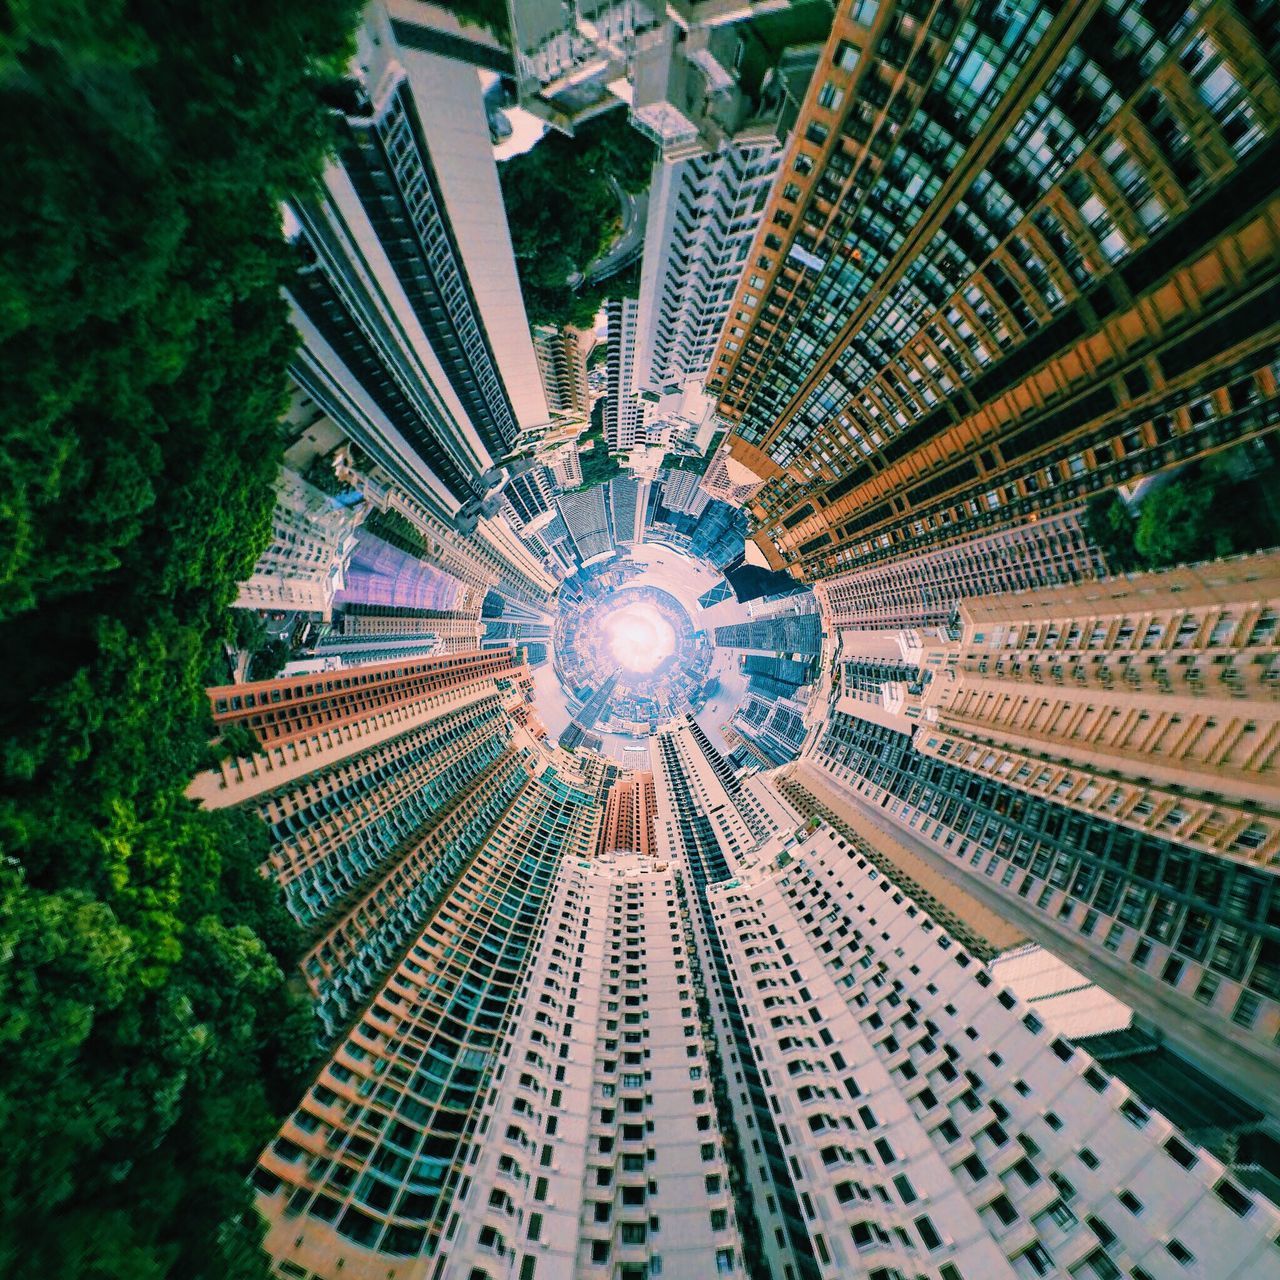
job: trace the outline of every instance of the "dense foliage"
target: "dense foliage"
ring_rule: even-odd
[[[501,163],[499,172],[524,300],[530,322],[591,328],[605,297],[634,296],[638,286],[638,270],[619,274],[595,286],[578,280],[589,264],[606,249],[620,228],[620,204],[613,183],[631,195],[647,188],[656,154],[652,144],[628,124],[625,113],[618,109],[582,125],[572,137],[551,130],[531,150]]]
[[[455,14],[464,27],[470,25],[483,27],[505,44],[509,44],[509,27],[506,0],[443,0],[442,6]]]
[[[581,489],[587,489],[612,480],[623,472],[617,457],[609,453],[608,444],[602,426],[593,426],[578,437],[577,445],[582,478]]]
[[[1277,493],[1280,480],[1269,442],[1253,442],[1247,447],[1229,450],[1188,465],[1172,477],[1162,477],[1142,496],[1136,513],[1114,492],[1093,498],[1086,509],[1089,535],[1100,546],[1113,570],[1121,572],[1170,567],[1280,545]]]
[[[316,90],[341,67],[356,9],[350,0],[233,0],[181,6],[156,0],[9,0],[0,30],[0,168],[0,593],[0,643],[7,672],[0,696],[0,1119],[0,1274],[107,1280],[263,1275],[244,1173],[307,1066],[310,1015],[289,996],[283,981],[299,939],[261,875],[264,833],[256,818],[197,810],[182,791],[209,748],[202,680],[231,629],[228,605],[267,539],[290,333],[279,289],[288,262],[280,234],[279,198],[316,174],[328,137]]]

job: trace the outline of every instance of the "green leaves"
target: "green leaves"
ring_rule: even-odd
[[[250,816],[197,810],[182,793],[211,736],[202,682],[232,624],[226,610],[269,535],[286,367],[295,342],[279,292],[289,262],[279,232],[280,197],[315,180],[329,137],[316,89],[343,70],[358,7],[350,0],[229,0],[217,5],[176,6],[156,0],[11,0],[0,33],[0,166],[0,656],[12,676],[0,689],[0,1117],[0,1273],[130,1279],[264,1276],[245,1172],[314,1057],[309,1013],[286,993],[284,975],[301,944],[294,926],[261,874],[266,834]]]
[[[620,221],[619,199],[610,177],[625,191],[635,193],[646,188],[655,156],[654,146],[628,124],[624,112],[615,111],[581,126],[572,138],[556,132],[548,132],[533,149],[502,163],[499,172],[525,304],[530,322],[590,327],[605,297],[616,297],[629,291],[616,277],[596,286],[570,284],[608,244]]]

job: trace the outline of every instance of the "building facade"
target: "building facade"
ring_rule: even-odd
[[[738,139],[715,152],[675,163],[655,165],[649,193],[649,211],[638,308],[634,374],[636,390],[656,395],[683,388],[689,380],[704,380],[781,154],[781,143],[769,133],[756,140]]]
[[[629,475],[620,475],[609,482],[609,506],[615,544],[631,544],[643,541],[644,527],[643,517],[647,498],[648,484]]]
[[[791,1182],[804,1210],[811,1273],[825,1277],[930,1273],[943,1277],[1132,1276],[1263,1275],[1275,1262],[1269,1231],[1279,1211],[1247,1193],[1218,1161],[1190,1148],[1176,1129],[1069,1043],[1053,1036],[1037,1013],[994,984],[990,974],[890,880],[883,877],[832,828],[821,827],[792,838],[754,869],[709,891],[712,915],[780,1133],[789,1137]]]
[[[591,400],[587,379],[587,357],[594,342],[593,335],[570,326],[561,329],[546,324],[533,327],[533,346],[549,411],[553,416],[583,418],[590,414]]]
[[[355,547],[355,531],[363,512],[341,504],[286,467],[277,480],[271,542],[255,564],[252,575],[239,585],[236,608],[299,611],[325,621],[331,616],[335,594],[343,587],[345,571]]]
[[[503,1023],[519,1006],[541,922],[545,921],[561,867],[593,852],[600,813],[592,795],[551,764],[536,764],[489,834],[418,931],[418,936],[335,1052],[279,1136],[264,1153],[254,1178],[269,1225],[266,1246],[284,1274],[362,1277],[421,1276],[423,1255],[430,1259],[457,1230],[457,1201],[463,1195],[489,1090],[505,1075]],[[498,1243],[486,1232],[476,1237],[479,1247]]]
[[[626,773],[608,791],[598,850],[600,854],[619,852],[634,852],[650,858],[655,852],[654,824],[656,797],[652,773],[644,770]]]
[[[854,803],[899,834],[915,851],[1147,1019],[1190,1060],[1235,1081],[1249,1102],[1271,1112],[1280,1022],[1273,858],[1255,853],[1276,836],[1265,761],[1270,750],[1270,693],[1248,703],[1230,693],[1235,680],[1271,669],[1268,607],[1247,611],[1218,599],[1200,582],[1186,612],[1123,579],[1080,610],[1090,621],[1085,653],[1038,651],[997,657],[986,645],[991,632],[966,623],[957,639],[911,637],[894,648],[887,632],[867,632],[862,655],[846,642],[838,701],[829,706],[803,757]],[[1056,618],[1041,627],[1071,637],[1074,621]],[[1029,633],[1006,622],[1002,640]]]
[[[606,370],[607,374],[607,397],[604,410],[605,437],[611,452],[625,451],[642,442],[643,417],[635,386],[635,360],[639,306],[633,298],[608,299],[605,306],[608,350]]]
[[[554,494],[552,479],[543,466],[535,465],[527,470],[511,475],[503,487],[503,513],[513,528],[519,532],[550,510]]]
[[[1091,542],[1083,527],[1081,511],[1051,516],[1002,531],[866,569],[847,572],[816,582],[814,589],[825,618],[833,628],[886,629],[945,626],[961,599],[1009,591],[1021,591],[1093,579],[1106,575],[1105,557]]]
[[[297,255],[298,269],[286,292],[301,343],[292,368],[294,380],[364,452],[416,501],[464,533],[474,530],[500,477],[496,468],[522,430],[546,424],[548,415],[521,297],[475,66],[398,42],[386,10],[374,5],[360,29],[342,111],[335,112],[338,148],[318,191],[287,202],[284,227]]]
[[[556,498],[556,506],[581,562],[585,563],[613,552],[615,547],[611,532],[607,499],[609,488],[604,485],[597,485],[587,489],[564,493]]]
[[[751,503],[758,544],[771,563],[813,579],[896,561],[1076,507],[1084,497],[1266,431],[1275,423],[1276,123],[1280,116],[1269,5],[971,4],[842,3],[750,255],[707,383],[734,427],[729,451],[762,484]]]

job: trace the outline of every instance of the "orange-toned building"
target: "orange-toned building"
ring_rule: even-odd
[[[654,816],[656,801],[652,772],[643,771],[628,774],[619,779],[608,792],[598,848],[600,855],[621,851],[636,852],[649,857],[654,853]]]
[[[1280,256],[1280,89],[1272,59],[1275,13],[1265,4],[968,3],[957,0],[844,0],[796,126],[712,365],[707,386],[733,426],[727,456],[762,482],[749,505],[757,542],[770,564],[810,580],[910,557],[1077,506],[1091,494],[1273,429],[1277,419]]]
[[[271,836],[265,872],[280,886],[285,905],[308,937],[301,969],[327,1032],[334,1033],[359,1009],[459,871],[467,865],[529,775],[528,750],[516,750],[513,709],[522,705],[528,689],[526,672],[511,649],[372,665],[209,690],[215,724],[223,731],[241,725],[256,735],[263,749],[224,762],[195,779],[189,794],[211,807],[242,806],[258,814]]]

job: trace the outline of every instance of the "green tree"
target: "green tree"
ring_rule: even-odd
[[[533,149],[502,163],[499,173],[525,305],[531,322],[590,327],[606,297],[633,296],[638,286],[638,270],[628,271],[598,285],[571,284],[609,244],[620,226],[620,205],[610,177],[625,191],[635,194],[647,187],[656,153],[651,143],[628,124],[624,112],[614,111],[582,125],[572,137],[549,131]]]
[[[253,653],[261,649],[267,642],[267,633],[264,619],[257,611],[249,609],[234,609],[231,614],[233,621],[233,641],[236,647]]]
[[[1086,527],[1091,541],[1102,550],[1109,566],[1116,572],[1125,572],[1137,567],[1140,559],[1134,542],[1136,522],[1125,502],[1114,491],[1090,498],[1086,511]]]
[[[283,639],[275,639],[267,642],[259,651],[254,654],[251,662],[250,679],[263,680],[271,679],[280,674],[291,658],[291,647]]]
[[[114,1280],[264,1276],[245,1173],[314,1053],[307,1014],[284,982],[303,943],[259,869],[267,835],[256,818],[199,810],[183,797],[191,772],[208,758],[210,727],[202,680],[235,627],[228,608],[268,538],[287,365],[294,343],[280,291],[292,263],[280,233],[280,199],[314,181],[330,139],[321,94],[345,66],[357,6],[350,0],[231,0],[178,7],[159,0],[48,0],[10,5],[0,36],[0,164],[0,462],[7,481],[0,522],[0,656],[22,675],[0,694],[0,1100],[0,1273]]]
[[[1180,477],[1150,492],[1143,500],[1134,540],[1136,550],[1148,567],[1163,567],[1230,554],[1234,545],[1227,514],[1217,510],[1215,486]]]
[[[453,12],[464,26],[470,25],[484,27],[505,44],[509,43],[508,13],[505,0],[444,0],[443,7]]]

